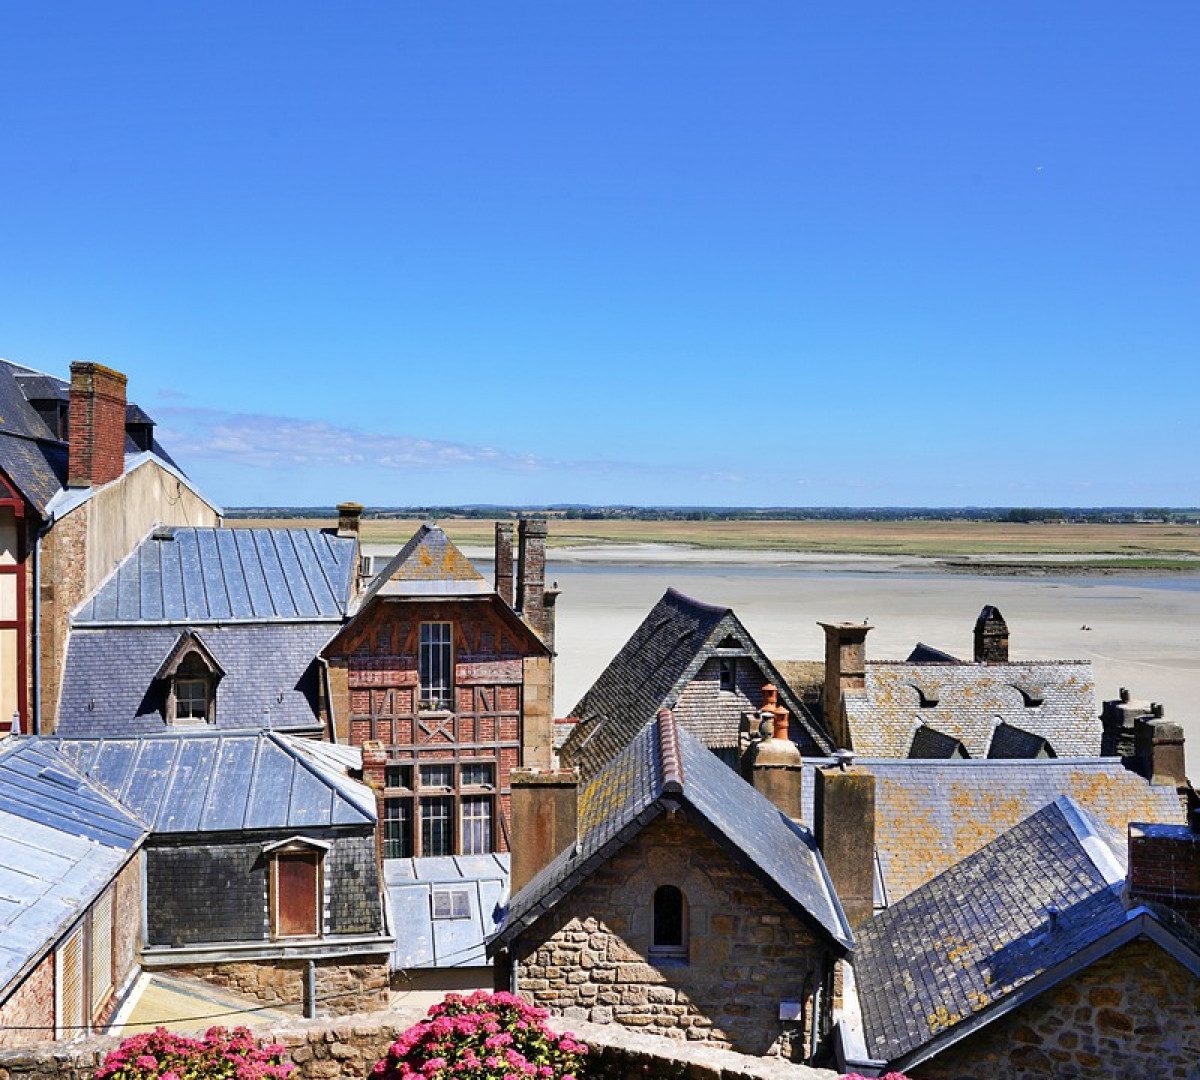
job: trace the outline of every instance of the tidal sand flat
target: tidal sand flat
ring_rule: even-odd
[[[981,607],[989,602],[1001,608],[1009,624],[1013,659],[1080,658],[1093,661],[1099,700],[1116,696],[1119,687],[1128,686],[1136,697],[1162,702],[1187,733],[1189,771],[1200,770],[1200,576],[1178,575],[1109,577],[1079,573],[1030,577],[925,571],[926,561],[890,558],[773,557],[766,552],[740,553],[737,561],[712,562],[638,544],[639,552],[564,561],[553,557],[546,574],[563,588],[558,608],[556,712],[565,716],[669,585],[697,599],[734,608],[767,653],[777,660],[822,658],[824,638],[817,621],[868,620],[875,626],[867,640],[869,658],[902,660],[918,640],[969,659],[974,622]]]

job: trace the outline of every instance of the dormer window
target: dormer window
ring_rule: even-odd
[[[722,657],[719,661],[719,682],[720,690],[724,692],[732,692],[736,689],[737,681],[737,658]]]
[[[157,677],[164,686],[164,719],[171,724],[192,724],[215,723],[216,686],[225,672],[197,634],[189,630],[182,634],[160,667]]]

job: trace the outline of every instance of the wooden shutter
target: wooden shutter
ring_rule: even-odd
[[[278,936],[310,936],[319,934],[319,856],[315,853],[284,852],[276,856],[276,923]]]
[[[113,889],[110,888],[92,908],[91,945],[91,1010],[93,1018],[97,1016],[106,1002],[112,987]]]
[[[59,983],[58,1002],[59,1006],[58,1025],[60,1036],[67,1039],[76,1038],[86,1033],[84,1029],[83,945],[82,928],[75,930],[59,949],[57,956],[57,975]]]

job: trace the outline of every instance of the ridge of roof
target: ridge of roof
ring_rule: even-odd
[[[668,597],[684,606],[716,615],[732,614],[732,607],[713,604],[696,599],[669,585],[663,599]]]
[[[681,794],[684,790],[684,770],[680,754],[679,735],[674,714],[670,709],[663,708],[657,715],[657,729],[659,753],[660,785],[663,793]]]

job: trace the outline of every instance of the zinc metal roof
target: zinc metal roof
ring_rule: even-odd
[[[293,621],[341,621],[349,604],[355,572],[355,541],[315,529],[267,529],[170,527],[153,530],[73,614],[75,626],[158,623],[202,624],[207,623]]]
[[[236,734],[206,733],[155,737],[57,740],[59,751],[149,826],[156,835],[237,830],[270,830],[370,825],[376,821],[375,798],[369,788],[296,746],[297,740],[274,731]]]
[[[490,962],[485,953],[485,942],[496,930],[501,901],[509,886],[510,855],[501,853],[470,856],[385,859],[384,876],[396,938],[391,960],[392,970],[485,966]],[[463,918],[433,919],[433,893],[442,889],[463,890],[467,895],[469,914]]]
[[[14,736],[0,748],[0,997],[9,984],[52,946],[112,880],[145,835],[145,826],[84,776],[45,740]]]

